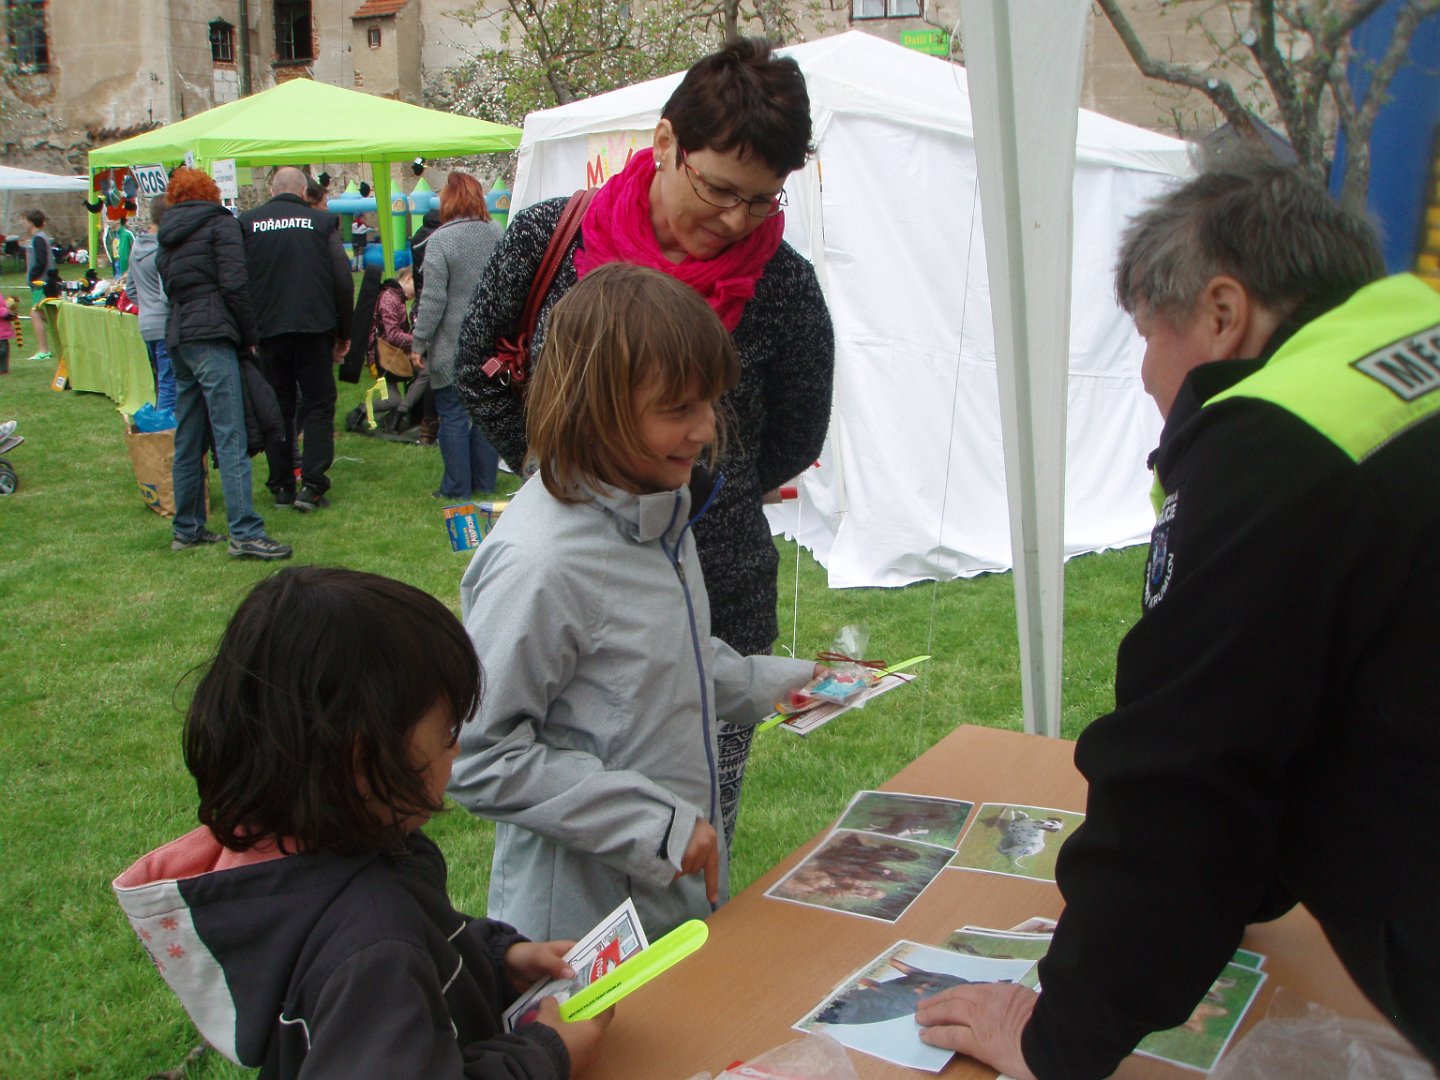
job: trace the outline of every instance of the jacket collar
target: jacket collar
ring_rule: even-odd
[[[627,537],[639,543],[648,543],[663,537],[674,543],[687,525],[690,502],[690,492],[688,487],[677,490],[638,495],[602,484],[593,494],[594,502],[619,524]]]
[[[1153,470],[1180,438],[1182,433],[1196,420],[1207,401],[1263,367],[1266,359],[1246,360],[1235,359],[1210,362],[1193,369],[1182,383],[1163,426],[1158,446],[1151,454],[1147,464]]]

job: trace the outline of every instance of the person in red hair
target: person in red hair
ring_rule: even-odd
[[[440,194],[441,226],[425,241],[425,286],[418,309],[412,347],[416,361],[427,370],[440,422],[438,437],[443,466],[440,488],[432,494],[443,499],[467,499],[473,494],[495,491],[499,455],[461,403],[454,381],[460,331],[477,284],[503,234],[499,226],[490,220],[481,183],[463,172],[452,172]]]
[[[266,536],[264,522],[253,508],[251,464],[248,456],[239,350],[253,351],[258,338],[239,223],[221,203],[216,181],[202,171],[181,167],[173,172],[166,193],[168,208],[160,224],[158,267],[171,306],[166,336],[176,383],[176,426],[173,480],[176,509],[171,550],[180,551],[220,542],[226,538],[207,529],[204,456],[208,428],[219,465],[229,527],[228,554],[234,558],[289,559],[293,549]]]

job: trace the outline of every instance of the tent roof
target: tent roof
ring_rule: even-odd
[[[416,156],[455,156],[513,150],[519,143],[520,131],[516,128],[429,109],[305,79],[295,79],[190,118],[91,152],[89,158],[91,168],[180,162],[192,150],[197,160],[210,161],[232,158],[241,166],[308,163],[318,161],[358,162],[407,161]]]
[[[781,50],[796,60],[805,74],[818,138],[822,136],[829,115],[840,113],[864,116],[974,138],[967,75],[963,67],[898,46],[862,31],[851,31]],[[532,114],[525,119],[526,143],[609,131],[649,129],[658,121],[660,108],[684,76],[679,73]],[[1169,175],[1189,172],[1187,143],[1082,108],[1077,132],[1077,160]]]
[[[0,165],[0,191],[43,192],[87,192],[90,187],[89,178],[82,176],[65,176],[9,167]]]

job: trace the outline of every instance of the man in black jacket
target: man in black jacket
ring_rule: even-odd
[[[1242,163],[1199,176],[1134,221],[1121,249],[1115,292],[1147,342],[1141,377],[1166,419],[1154,465],[1158,516],[1142,589],[1143,613],[1118,650],[1114,711],[1096,720],[1078,739],[1074,761],[1089,782],[1087,818],[1058,855],[1057,883],[1067,902],[1048,954],[1038,965],[1041,993],[997,984],[947,990],[917,1010],[925,1041],[971,1054],[1017,1078],[1080,1080],[1108,1076],[1143,1035],[1184,1023],[1239,944],[1248,923],[1276,918],[1298,902],[1311,911],[1361,991],[1433,1062],[1440,1063],[1440,835],[1430,824],[1440,817],[1440,545],[1440,297],[1412,274],[1386,278],[1373,231],[1297,170]]]
[[[267,484],[278,506],[293,505],[297,510],[310,511],[327,505],[328,470],[333,461],[336,388],[333,370],[348,349],[353,306],[353,282],[332,215],[305,205],[306,178],[298,168],[281,167],[271,181],[272,200],[240,216],[250,282],[260,334],[259,355],[262,370],[275,390],[286,425],[286,441],[267,450],[269,473]],[[297,494],[293,468],[297,391],[301,402],[299,433],[303,437],[300,489]]]

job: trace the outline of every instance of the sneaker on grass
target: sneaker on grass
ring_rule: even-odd
[[[53,358],[51,352],[37,352],[30,357],[29,359],[33,361],[47,361]]]
[[[263,535],[252,539],[240,540],[230,537],[228,555],[235,558],[251,558],[265,560],[281,560],[291,558],[292,548]]]
[[[206,545],[212,545],[224,541],[226,537],[203,528],[200,533],[194,537],[184,538],[177,536],[172,539],[171,551],[181,551]]]
[[[295,511],[308,512],[330,506],[330,501],[321,492],[309,487],[303,487],[295,497],[293,504]]]

